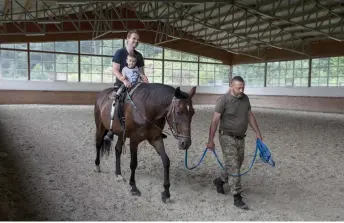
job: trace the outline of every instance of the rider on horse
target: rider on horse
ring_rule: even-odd
[[[138,44],[139,37],[138,33],[134,30],[135,31],[129,31],[127,35],[127,43],[126,47],[117,50],[113,57],[113,72],[116,77],[116,81],[114,85],[114,101],[111,112],[110,130],[107,134],[104,139],[111,141],[114,133],[111,130],[114,117],[114,112],[116,100],[117,100],[123,91],[123,87],[131,88],[138,83],[139,78],[148,84],[148,80],[144,73],[144,62],[142,54],[135,50]]]

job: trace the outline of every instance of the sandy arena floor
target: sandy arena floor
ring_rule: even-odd
[[[163,204],[160,197],[163,180],[163,171],[162,162],[148,142],[140,144],[139,155],[139,163],[136,176],[137,184],[142,194],[141,198],[131,196],[128,182],[130,174],[129,163],[130,159],[129,150],[122,157],[122,169],[126,182],[117,182],[115,178],[115,157],[114,153],[107,159],[101,159],[102,173],[93,172],[95,156],[93,106],[80,106],[16,105],[6,106],[2,105],[0,109],[0,220],[123,220],[127,221],[144,220],[210,220],[243,220],[247,221],[256,220],[344,220],[344,194],[343,157],[344,115],[258,109],[254,109],[265,141],[271,150],[276,164],[275,168],[258,160],[251,172],[242,178],[245,200],[250,207],[251,211],[244,211],[234,208],[232,196],[217,194],[211,182],[214,177],[220,173],[220,168],[212,154],[208,153],[202,165],[191,171],[187,170],[184,165],[184,152],[177,149],[177,142],[171,137],[165,140],[166,149],[171,161],[171,204]],[[213,106],[196,106],[196,113],[192,123],[193,143],[189,151],[189,165],[195,165],[199,160],[205,147]],[[243,170],[247,169],[252,159],[255,147],[255,135],[250,128],[246,142],[246,156]],[[222,161],[222,154],[217,146],[218,153]],[[216,137],[216,145],[220,146]]]

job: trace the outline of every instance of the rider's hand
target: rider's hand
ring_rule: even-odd
[[[123,81],[123,85],[124,84],[126,88],[130,88],[131,86],[130,82],[126,79]]]
[[[148,78],[144,75],[141,76],[141,77],[143,81],[143,82],[148,83],[149,83],[148,80]]]

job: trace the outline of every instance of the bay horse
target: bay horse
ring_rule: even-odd
[[[168,85],[157,83],[141,83],[132,90],[132,95],[130,96],[129,92],[124,92],[126,98],[122,106],[123,115],[125,122],[125,132],[122,127],[119,116],[115,115],[112,128],[113,133],[118,136],[115,147],[116,155],[116,176],[122,180],[120,159],[121,161],[122,147],[125,142],[126,138],[130,138],[130,150],[131,158],[130,165],[131,173],[129,185],[131,186],[131,195],[140,197],[141,193],[136,186],[135,177],[135,171],[138,165],[137,154],[138,145],[146,139],[155,149],[162,160],[164,171],[164,180],[163,184],[164,190],[161,194],[164,203],[168,202],[170,198],[170,179],[169,174],[170,160],[165,151],[163,139],[165,135],[162,132],[167,121],[173,135],[179,142],[178,147],[182,150],[187,150],[191,145],[191,123],[194,112],[192,99],[196,91],[196,87],[194,87],[187,93],[180,90],[180,87],[175,88]],[[96,127],[96,155],[95,164],[98,172],[100,169],[100,156],[108,155],[111,150],[111,141],[104,140],[104,136],[109,132],[111,107],[113,100],[108,96],[113,92],[114,88],[107,88],[99,93],[96,98],[94,109],[94,115]]]

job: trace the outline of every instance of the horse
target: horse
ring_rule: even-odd
[[[189,93],[181,91],[180,87],[175,88],[169,85],[157,83],[141,83],[130,91],[126,89],[122,107],[123,117],[125,121],[125,128],[122,128],[121,121],[121,117],[116,115],[113,121],[112,130],[117,137],[117,141],[115,146],[116,160],[116,176],[119,180],[123,180],[121,173],[121,166],[120,162],[121,158],[122,150],[126,138],[130,138],[130,149],[131,159],[130,164],[131,174],[129,184],[131,187],[131,195],[140,197],[141,193],[136,185],[135,178],[135,172],[138,164],[137,155],[138,144],[146,140],[155,148],[157,153],[161,158],[164,170],[164,179],[163,184],[164,190],[161,194],[162,202],[167,203],[170,199],[170,178],[169,176],[170,160],[166,153],[163,140],[164,136],[163,131],[166,121],[173,135],[178,141],[178,146],[180,150],[186,150],[192,145],[191,132],[191,126],[192,118],[195,112],[192,103],[192,99],[196,91],[196,87],[192,87]],[[110,129],[110,116],[111,108],[113,102],[109,96],[114,90],[114,88],[108,88],[97,94],[94,109],[94,115],[96,127],[96,156],[95,163],[97,171],[100,171],[100,158],[105,154],[109,155],[111,148],[111,141],[104,140],[104,137]]]

